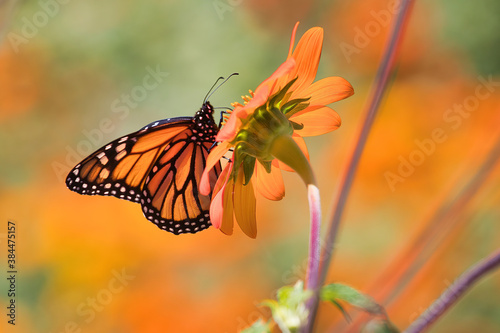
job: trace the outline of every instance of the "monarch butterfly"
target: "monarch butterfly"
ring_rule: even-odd
[[[144,216],[158,227],[175,234],[195,233],[205,229],[211,225],[209,217],[210,196],[200,195],[198,187],[206,162],[207,155],[215,143],[215,138],[219,129],[213,118],[214,109],[208,101],[210,92],[221,78],[219,78],[206,96],[201,107],[193,117],[179,117],[166,119],[154,122],[133,133],[126,135],[111,142],[97,150],[73,168],[66,178],[66,184],[69,189],[80,194],[112,196],[141,204]],[[221,171],[220,162],[210,173],[210,182],[212,189]]]

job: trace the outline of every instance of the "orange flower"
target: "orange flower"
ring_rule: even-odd
[[[265,197],[271,200],[281,200],[284,195],[284,186],[280,170],[297,171],[307,184],[315,183],[308,161],[308,153],[303,137],[323,134],[337,129],[341,122],[337,113],[325,105],[345,98],[353,94],[353,88],[345,79],[338,77],[330,77],[314,82],[322,49],[323,29],[318,27],[309,29],[302,37],[294,51],[293,48],[298,22],[294,28],[287,60],[267,79],[258,86],[254,93],[250,91],[251,96],[244,96],[245,104],[233,103],[234,109],[216,138],[220,144],[211,151],[200,186],[200,193],[205,194],[211,193],[208,178],[208,172],[230,149],[233,153],[214,187],[210,213],[212,224],[226,234],[232,234],[234,217],[245,234],[252,238],[256,237],[255,200],[254,188]]]

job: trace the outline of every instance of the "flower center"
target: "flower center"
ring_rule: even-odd
[[[231,143],[234,147],[234,158],[233,177],[236,177],[241,165],[245,176],[245,184],[247,184],[251,177],[257,160],[263,165],[267,172],[271,172],[271,162],[275,158],[271,152],[271,148],[276,138],[284,135],[291,136],[294,130],[302,126],[287,119],[293,114],[304,109],[308,106],[307,99],[297,99],[289,100],[291,94],[287,92],[295,80],[292,81],[268,99],[268,102],[256,108],[254,112],[245,119],[242,119],[242,125]],[[244,98],[245,102],[251,100]]]

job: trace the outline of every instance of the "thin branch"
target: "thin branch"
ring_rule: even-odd
[[[333,207],[333,215],[323,251],[320,283],[324,282],[328,271],[329,265],[333,252],[334,245],[340,222],[359,162],[370,131],[379,107],[387,87],[390,76],[393,70],[398,48],[402,39],[404,28],[407,22],[413,0],[403,0],[400,9],[393,26],[389,42],[387,46],[376,76],[374,85],[375,87],[371,95],[370,100],[365,112],[364,121],[360,130],[357,141],[355,145],[341,181],[339,192]]]
[[[379,107],[387,87],[389,79],[392,74],[397,53],[411,10],[414,0],[402,0],[400,6],[399,11],[393,24],[389,40],[384,52],[374,83],[375,88],[372,92],[365,112],[363,124],[360,129],[357,142],[355,144],[347,164],[342,178],[337,196],[333,206],[333,215],[326,238],[321,260],[322,264],[320,271],[320,286],[324,284],[333,252],[334,245],[341,219],[355,174],[370,131]],[[314,320],[317,308],[317,302],[315,302],[311,319]]]
[[[483,160],[478,169],[455,198],[447,201],[444,198],[431,215],[417,224],[426,225],[419,234],[409,241],[405,249],[399,251],[398,257],[385,268],[373,282],[368,293],[386,307],[392,304],[416,274],[442,244],[446,238],[450,237],[451,231],[467,221],[458,217],[468,208],[472,200],[488,181],[500,161],[500,131],[496,136],[496,142]],[[346,332],[357,332],[360,326],[367,317],[357,316]],[[452,193],[456,193],[462,186],[462,182],[457,182],[446,191],[447,195],[440,196],[446,198]],[[466,172],[458,178],[463,179],[467,177],[470,172]]]
[[[415,333],[424,332],[452,306],[457,302],[460,297],[474,285],[477,281],[488,273],[500,266],[500,248],[495,253],[477,263],[455,280],[453,284],[443,292],[443,294],[418,318],[403,332],[406,333]]]
[[[342,216],[355,174],[369,134],[379,107],[387,87],[390,77],[393,72],[394,65],[397,54],[413,4],[414,0],[402,0],[387,43],[374,83],[375,88],[372,92],[369,101],[365,110],[364,120],[359,132],[358,139],[354,145],[352,151],[351,156],[347,163],[333,207],[333,213],[322,254],[321,259],[320,276],[318,285],[322,286],[325,282],[333,252],[335,241]],[[310,321],[313,325],[317,314],[319,298],[315,298],[312,307]],[[308,330],[311,331],[312,327]]]

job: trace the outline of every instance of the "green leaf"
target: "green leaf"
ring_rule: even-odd
[[[347,311],[344,308],[340,303],[334,300],[330,301],[340,310],[347,322],[351,323],[351,318]]]
[[[261,319],[260,319],[255,322],[249,327],[241,331],[241,333],[271,333],[271,325],[269,322],[265,322]]]
[[[350,286],[336,283],[324,286],[321,290],[320,296],[322,300],[327,301],[333,302],[342,301],[349,303],[353,306],[372,314],[386,316],[384,308],[377,303],[369,296],[363,294]]]
[[[390,321],[386,320],[374,319],[376,320],[372,320],[365,325],[361,331],[361,333],[399,333],[399,331]]]

